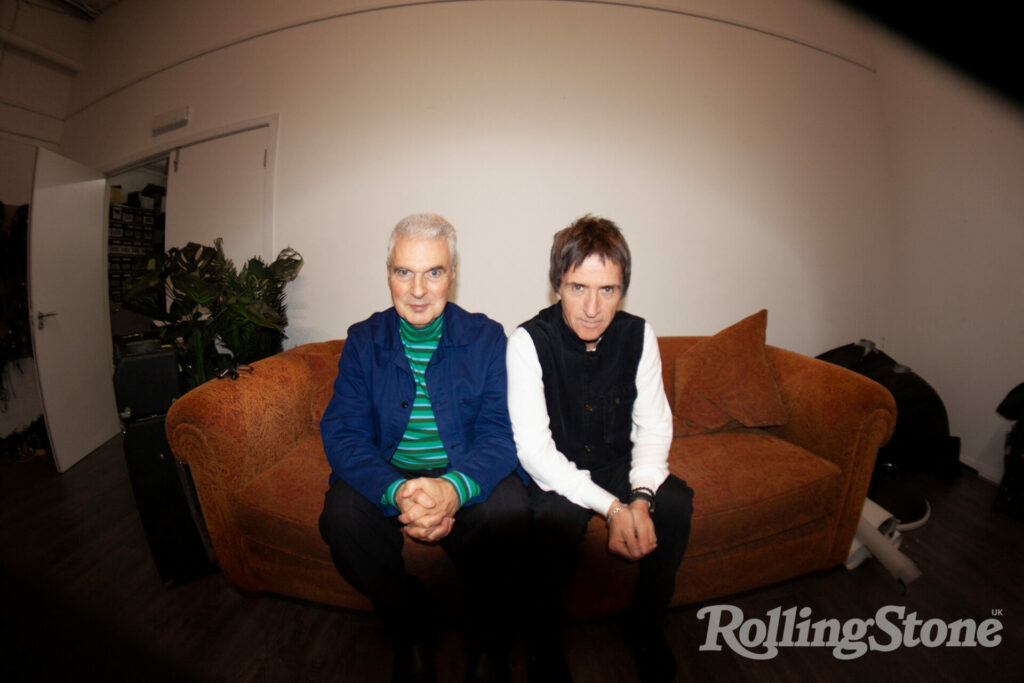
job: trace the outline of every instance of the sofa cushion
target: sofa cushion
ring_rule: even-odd
[[[323,508],[325,494],[329,487],[330,468],[323,450],[321,438],[318,431],[304,439],[281,461],[256,477],[237,492],[237,503],[234,507],[236,524],[242,534],[253,541],[246,546],[270,545],[282,553],[328,562],[330,558],[328,547],[319,534],[318,520]],[[453,573],[450,562],[438,545],[408,539],[402,549],[408,570],[425,579],[436,581]]]
[[[761,311],[695,344],[678,356],[675,363],[674,432],[677,437],[740,427],[775,426],[785,424],[788,418],[774,374],[765,352],[766,309]]]
[[[328,555],[327,547],[319,535],[318,522],[328,485],[330,469],[325,457],[319,433],[313,433],[298,444],[286,457],[256,477],[236,492],[238,503],[235,507],[235,520],[241,533],[264,542],[271,538],[279,549],[311,558],[322,558]]]
[[[836,465],[800,447],[760,430],[751,429],[674,438],[670,453],[670,470],[678,477],[685,480],[694,491],[694,513],[687,556],[692,556],[771,537],[836,512],[842,501],[842,473]]]

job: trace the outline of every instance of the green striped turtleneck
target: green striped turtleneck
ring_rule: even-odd
[[[416,391],[409,421],[402,439],[390,461],[392,465],[407,470],[429,470],[448,466],[449,460],[440,438],[435,417],[427,389],[425,377],[426,368],[441,338],[443,326],[443,314],[422,329],[414,327],[399,317],[399,332],[410,368],[414,376]],[[480,487],[471,479],[458,471],[449,471],[441,477],[453,485],[457,493],[460,507],[480,492]],[[398,487],[406,480],[398,479],[388,487],[383,496],[382,502],[396,507],[394,497]]]

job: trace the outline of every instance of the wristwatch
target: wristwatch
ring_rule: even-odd
[[[654,493],[653,490],[647,487],[637,487],[632,490],[629,497],[629,502],[630,504],[637,500],[645,500],[649,506],[649,512],[653,514],[655,507]]]

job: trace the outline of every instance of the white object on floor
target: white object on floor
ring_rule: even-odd
[[[925,515],[920,519],[915,521],[904,523],[901,521],[896,527],[897,531],[901,532],[914,530],[924,525],[930,517],[930,511],[931,513],[930,504],[926,501],[924,501],[926,509]]]
[[[895,547],[899,547],[901,539],[897,529],[899,521],[889,512],[870,499],[866,498],[863,506],[861,519],[866,521],[883,536],[888,537]],[[872,554],[859,537],[855,533],[845,564],[846,568],[852,570],[858,566]]]
[[[861,564],[867,557],[875,556],[894,577],[906,585],[920,577],[921,572],[914,562],[898,550],[902,542],[902,536],[898,530],[899,521],[883,508],[866,498],[861,517],[845,565],[849,569],[853,569]]]

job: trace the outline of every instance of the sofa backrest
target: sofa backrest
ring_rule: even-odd
[[[313,423],[317,428],[333,392],[333,384],[337,374],[338,361],[345,341],[340,339],[324,342],[311,343],[292,348],[290,352],[300,354],[309,366],[312,380],[311,406]],[[671,402],[674,395],[675,375],[675,358],[703,337],[697,336],[668,336],[658,338],[660,352],[662,360],[662,370],[666,394]]]
[[[342,349],[344,345],[344,340],[331,340],[329,341],[305,344],[294,348],[290,351],[301,355],[309,367],[312,386],[310,399],[311,407],[311,418],[315,429],[319,429],[319,424],[328,403],[333,393],[333,385],[337,375],[338,363]]]

